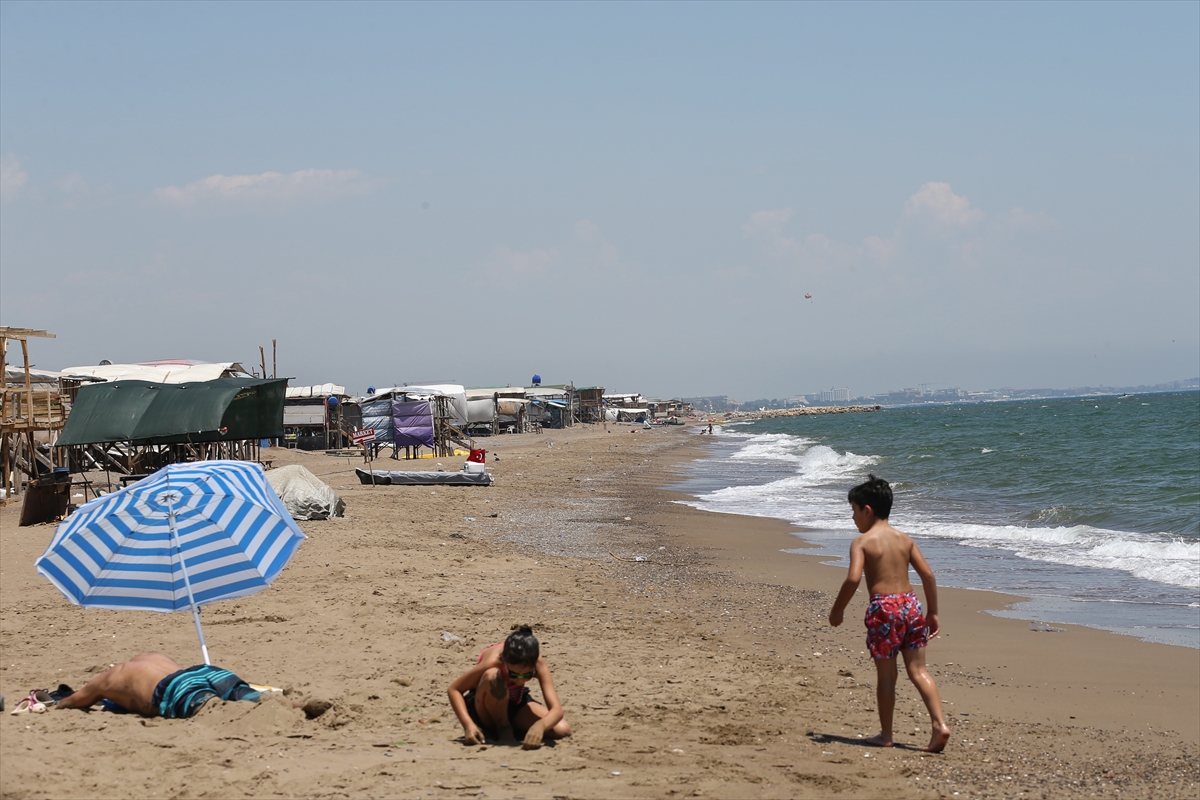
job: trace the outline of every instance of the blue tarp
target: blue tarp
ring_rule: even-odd
[[[370,428],[376,431],[375,442],[392,442],[393,434],[392,400],[382,400],[380,401],[362,403],[361,408],[364,428]]]

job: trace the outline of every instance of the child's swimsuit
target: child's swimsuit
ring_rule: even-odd
[[[528,687],[522,683],[508,687],[509,702],[508,707],[508,718],[511,724],[517,712],[532,700]],[[476,691],[473,687],[463,694],[469,716],[478,725],[482,725],[475,704]],[[477,664],[481,662],[484,654],[498,644],[486,648],[478,657]],[[507,680],[507,665],[501,660],[500,665]]]
[[[917,649],[927,645],[927,626],[919,600],[914,592],[899,594],[876,594],[872,596],[864,620],[867,630],[867,645],[872,657],[876,659],[892,659],[897,657],[903,648]]]
[[[511,711],[514,704],[521,705],[528,702],[529,694],[527,687],[521,684],[508,687],[510,710]],[[502,646],[502,643],[490,646],[482,651],[477,659],[477,664],[482,662],[483,657],[486,652],[492,648]],[[507,664],[501,659],[500,666],[505,676],[506,682],[508,675]]]
[[[509,688],[508,719],[511,726],[518,711],[532,700],[529,689],[523,686]],[[473,687],[463,694],[469,716],[476,724],[483,726],[475,704],[476,691]],[[519,696],[514,701],[514,692]]]
[[[206,702],[211,699],[259,701],[260,693],[250,688],[248,684],[231,672],[209,665],[198,665],[169,674],[157,684],[152,696],[152,704],[161,716],[167,718],[186,718],[191,716]]]

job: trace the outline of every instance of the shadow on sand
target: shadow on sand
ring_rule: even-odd
[[[870,743],[863,739],[810,731],[807,735],[815,743],[836,743],[870,749],[884,749]],[[900,742],[895,742],[892,749],[920,752],[924,752],[921,745],[917,745]]]

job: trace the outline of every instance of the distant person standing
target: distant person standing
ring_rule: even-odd
[[[915,542],[888,524],[893,497],[890,485],[884,480],[869,474],[867,481],[851,489],[848,496],[855,524],[860,534],[851,544],[849,570],[829,616],[830,625],[841,626],[845,609],[856,592],[865,570],[871,600],[866,613],[867,644],[877,670],[877,698],[881,732],[865,741],[883,747],[893,747],[893,722],[898,672],[896,658],[903,653],[907,673],[923,699],[931,718],[932,736],[925,752],[942,752],[949,740],[950,732],[944,718],[937,687],[926,666],[924,647],[940,632],[936,579]],[[928,617],[923,615],[920,603],[908,578],[910,564],[920,577],[928,604]]]

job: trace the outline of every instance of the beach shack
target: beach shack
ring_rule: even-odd
[[[284,409],[284,443],[288,448],[304,450],[337,449],[345,447],[350,441],[350,434],[363,426],[362,409],[357,399],[347,394],[345,387],[330,383],[309,386],[287,388]]]
[[[525,388],[526,398],[532,405],[533,424],[536,428],[541,427],[558,429],[572,427],[575,421],[574,402],[575,404],[574,386],[568,385],[538,385]]]
[[[482,431],[486,419],[491,434],[512,433],[522,433],[527,431],[529,426],[528,413],[529,401],[525,398],[525,387],[479,387],[466,390],[471,432]]]
[[[651,410],[646,404],[640,393],[607,393],[603,395],[605,410],[605,419],[610,422],[640,422],[651,418]]]
[[[456,445],[472,450],[474,445],[468,433],[469,419],[466,391],[463,386],[451,384],[431,384],[388,387],[361,398],[362,425],[376,430],[376,446],[392,446],[392,458],[400,458],[400,449],[404,448],[405,458],[420,458],[420,448],[427,447],[438,457],[452,455]]]
[[[642,398],[640,393],[632,392],[634,393],[604,393],[602,396],[605,405],[610,408],[631,408],[642,407]]]
[[[193,383],[166,383],[137,380],[106,381],[81,386],[55,447],[72,449],[71,464],[91,465],[123,476],[123,482],[141,477],[170,463],[217,459],[260,461],[261,440],[282,438],[286,380],[231,377]]]
[[[52,447],[67,419],[72,393],[78,389],[79,382],[64,377],[62,373],[35,369],[30,364],[28,342],[29,338],[55,338],[54,334],[41,330],[3,326],[0,330],[0,372],[3,376],[3,383],[0,387],[0,490],[0,505],[20,498],[27,487],[36,485],[44,479],[62,475],[68,466],[65,455]],[[15,345],[21,349],[21,363],[10,362],[8,349]]]
[[[576,387],[574,393],[575,420],[580,423],[591,424],[604,422],[604,387],[596,386]]]

